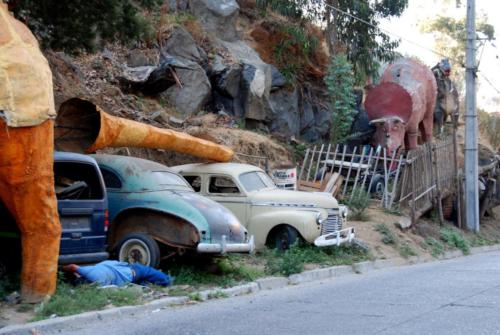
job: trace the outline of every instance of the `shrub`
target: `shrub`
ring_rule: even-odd
[[[272,275],[279,275],[286,276],[303,271],[305,264],[316,264],[324,266],[342,265],[351,264],[368,259],[370,255],[368,251],[356,245],[344,245],[337,247],[336,246],[319,248],[314,246],[294,244],[290,249],[284,252],[274,251],[270,251],[264,252],[264,256],[267,260],[266,265],[266,273]]]
[[[442,241],[443,241],[449,246],[453,248],[456,248],[460,250],[465,254],[469,254],[470,252],[470,245],[469,243],[458,231],[451,228],[443,228],[440,232],[440,237]]]
[[[385,224],[381,223],[375,226],[375,230],[381,234],[382,236],[382,242],[385,244],[396,244],[397,242],[397,237]]]
[[[332,112],[332,124],[330,130],[330,140],[334,143],[342,143],[349,137],[353,121],[356,114],[355,108],[356,104],[354,89],[354,76],[351,63],[347,59],[346,55],[342,54],[336,54],[332,59],[324,80],[327,86],[330,97],[330,105]]]
[[[412,256],[416,256],[417,254],[413,249],[408,243],[404,243],[400,245],[399,250],[400,255],[404,258],[408,258]]]
[[[367,209],[370,203],[370,193],[360,187],[359,189],[355,190],[351,198],[347,203],[348,206],[352,213],[351,215],[352,219],[357,220],[362,220],[362,221],[366,220],[365,210]]]
[[[430,247],[431,255],[436,258],[443,254],[445,249],[444,245],[439,241],[431,237],[428,237],[425,241],[426,246]]]

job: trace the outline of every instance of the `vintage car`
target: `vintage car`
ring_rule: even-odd
[[[122,261],[139,262],[146,265],[157,266],[161,259],[175,254],[181,254],[189,250],[205,253],[223,254],[227,252],[252,252],[254,247],[253,239],[234,215],[223,206],[194,192],[190,185],[178,174],[161,164],[138,158],[113,155],[92,155],[98,163],[106,185],[109,207],[109,219],[108,244],[115,257]]]
[[[191,164],[178,166],[171,168],[180,173],[190,183],[194,190],[222,204],[232,211],[246,227],[251,235],[255,235],[255,245],[257,249],[262,248],[266,245],[280,249],[286,249],[298,239],[302,239],[317,246],[339,245],[346,242],[351,242],[355,236],[353,228],[342,228],[345,223],[347,215],[347,208],[339,205],[336,199],[330,194],[293,191],[278,189],[268,175],[258,167],[246,164],[226,163],[209,163],[207,164]]]

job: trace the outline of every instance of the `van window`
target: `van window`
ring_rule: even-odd
[[[199,176],[184,176],[184,178],[191,186],[194,190],[196,192],[200,192],[201,190],[201,177]]]
[[[100,179],[100,175],[96,167],[90,164],[75,162],[55,162],[54,167],[55,187],[57,199],[62,200],[92,200],[103,199],[104,195]]]

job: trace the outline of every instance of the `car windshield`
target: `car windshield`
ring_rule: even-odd
[[[275,185],[268,175],[260,171],[254,171],[250,172],[244,173],[239,176],[239,180],[246,190],[248,192],[258,191],[263,189],[270,188],[275,188]]]
[[[180,176],[174,173],[165,171],[152,171],[152,175],[154,176],[155,180],[158,184],[158,185],[165,186],[179,186],[186,187],[190,189],[192,189],[191,188],[187,182]]]

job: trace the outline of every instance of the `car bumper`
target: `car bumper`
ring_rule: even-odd
[[[252,235],[249,239],[247,243],[228,243],[225,234],[222,237],[221,243],[199,243],[196,250],[200,253],[216,253],[220,254],[231,253],[252,253],[255,249],[254,236]]]
[[[315,239],[314,244],[319,247],[336,246],[346,243],[350,243],[355,237],[355,232],[353,227],[349,227],[329,234],[322,235]]]

